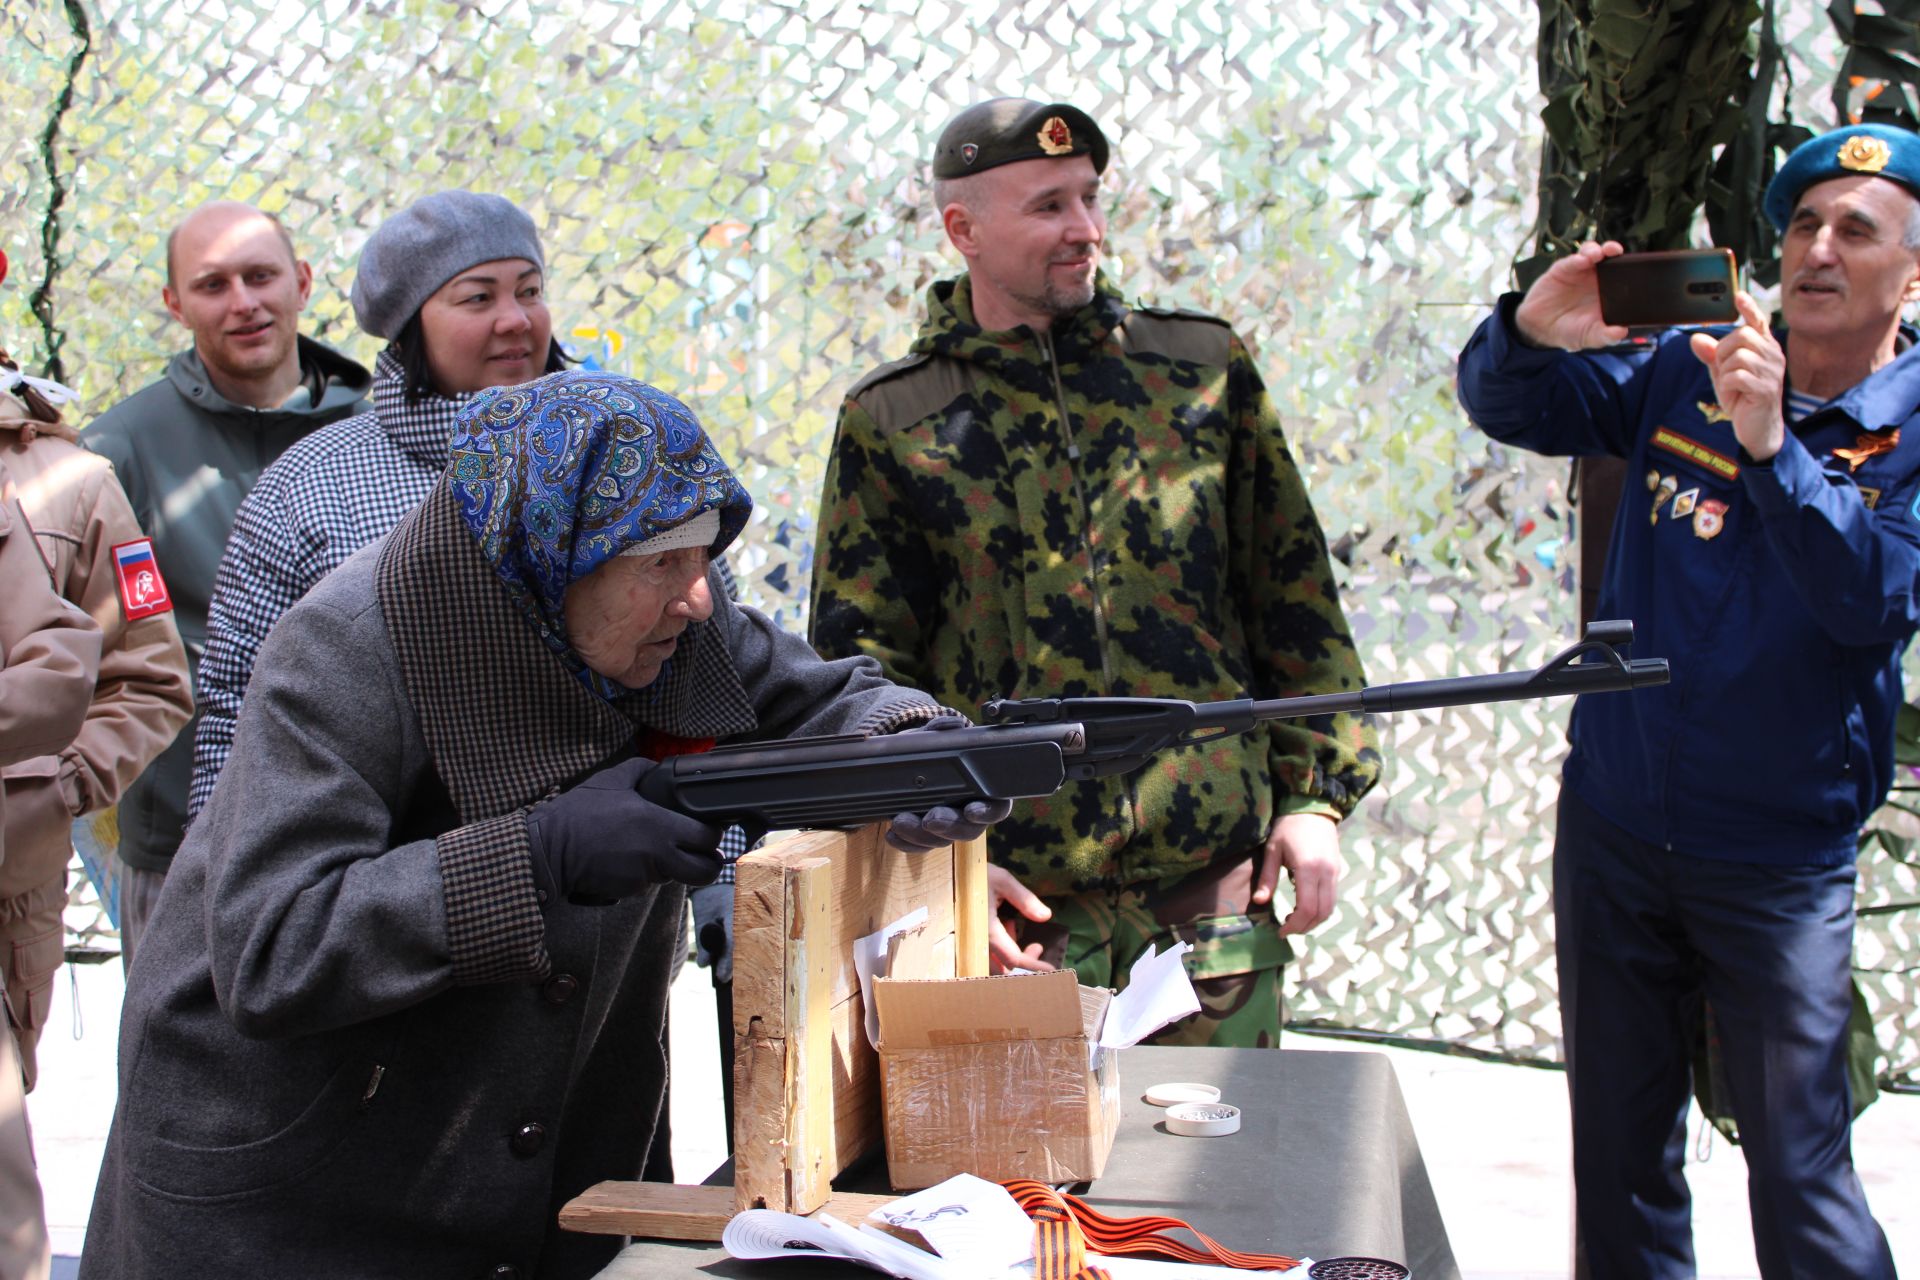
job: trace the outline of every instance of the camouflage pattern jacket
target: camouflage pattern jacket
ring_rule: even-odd
[[[1170,696],[1200,700],[1278,697],[1358,688],[1364,681],[1332,577],[1325,543],[1263,384],[1243,344],[1225,322],[1200,314],[1129,307],[1102,279],[1094,301],[1048,331],[983,332],[974,321],[965,276],[930,289],[929,317],[908,358],[879,368],[852,388],[841,410],[825,482],[812,583],[810,639],[825,656],[872,655],[893,679],[970,713],[995,696]],[[990,833],[992,856],[1045,896],[1167,880],[1261,846],[1276,815],[1304,811],[1344,817],[1379,777],[1376,738],[1359,716],[1292,722],[1164,754],[1136,775],[1071,783],[1050,799],[1024,802]]]

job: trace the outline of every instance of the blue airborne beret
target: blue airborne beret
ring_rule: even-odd
[[[1920,135],[1892,125],[1862,124],[1835,130],[1807,141],[1794,150],[1767,187],[1763,209],[1776,229],[1784,230],[1803,191],[1818,182],[1854,174],[1875,175],[1897,183],[1920,197]]]

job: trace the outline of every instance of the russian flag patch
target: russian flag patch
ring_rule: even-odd
[[[150,539],[143,538],[112,546],[111,550],[125,615],[129,621],[171,611],[173,606],[169,593],[154,557]]]

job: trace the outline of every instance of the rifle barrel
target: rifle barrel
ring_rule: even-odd
[[[1345,693],[1254,701],[1250,706],[1255,720],[1264,721],[1353,712],[1392,712],[1623,690],[1668,683],[1671,674],[1665,659],[1637,659],[1618,664],[1599,662],[1574,663],[1535,670],[1390,684]]]

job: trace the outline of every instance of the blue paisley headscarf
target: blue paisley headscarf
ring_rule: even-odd
[[[462,516],[512,601],[547,645],[584,684],[606,699],[626,690],[592,671],[574,649],[564,628],[564,597],[567,587],[632,547],[712,509],[720,513],[720,531],[711,549],[716,556],[741,532],[753,504],[687,406],[672,396],[639,381],[599,371],[573,370],[555,373],[523,385],[482,391],[460,410],[451,444],[448,478]]]

